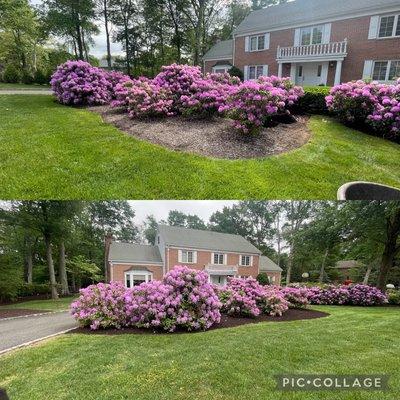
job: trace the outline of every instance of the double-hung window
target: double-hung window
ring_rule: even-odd
[[[384,38],[400,36],[400,16],[398,13],[397,15],[382,16],[380,19],[378,35],[379,38]]]
[[[247,255],[241,255],[240,258],[240,265],[243,266],[250,266],[251,264],[251,256]]]
[[[182,260],[182,262],[187,263],[194,263],[194,251],[182,250],[182,256],[181,254]]]
[[[214,253],[213,256],[213,263],[217,265],[224,265],[224,263],[225,255],[222,253]]]
[[[265,50],[265,35],[264,34],[262,35],[251,36],[250,38],[250,51],[258,51]]]
[[[129,271],[125,272],[125,287],[130,288],[142,284],[140,283],[148,282],[152,280],[153,276],[151,272],[143,271]]]
[[[263,65],[260,65],[256,66],[249,66],[248,69],[248,78],[249,80],[253,80],[258,78],[263,75],[264,68]]]
[[[318,44],[322,43],[324,26],[320,25],[321,26],[318,26],[302,28],[300,32],[300,41],[301,45],[305,45]]]
[[[400,77],[400,60],[391,60],[387,61],[374,61],[373,75],[372,76],[373,80],[382,81],[392,81]]]

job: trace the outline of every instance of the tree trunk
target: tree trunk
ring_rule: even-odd
[[[53,259],[52,254],[52,248],[51,239],[50,235],[46,234],[44,235],[46,250],[46,256],[49,272],[50,283],[51,289],[51,295],[52,299],[58,299],[58,293],[57,291],[55,275]]]
[[[129,39],[128,26],[126,22],[125,24],[125,45],[126,61],[127,75],[131,76],[131,68],[129,56]]]
[[[107,56],[107,64],[109,69],[113,68],[112,67],[111,58],[111,53],[110,38],[108,20],[108,15],[107,0],[104,0],[103,3],[103,7],[104,19],[106,36]]]
[[[65,245],[63,240],[60,241],[59,250],[59,277],[61,285],[61,291],[62,295],[69,295],[68,281],[67,276],[66,266],[65,255]]]
[[[75,277],[75,273],[73,272],[71,275],[71,284],[72,292],[75,293],[77,292],[76,281]]]
[[[26,236],[24,242],[25,240],[25,244],[24,265],[24,279],[26,283],[31,284],[32,282],[33,262],[32,250],[32,246],[31,241],[29,236]]]
[[[329,250],[327,247],[321,264],[319,280],[320,283],[323,283],[325,271],[325,266],[327,257],[328,257]]]
[[[281,237],[280,224],[280,220],[279,215],[277,215],[276,220],[277,238],[277,256],[278,254],[277,261],[277,265],[280,266],[281,254]]]
[[[292,265],[293,261],[293,257],[292,246],[290,249],[290,253],[289,253],[287,266],[286,281],[286,286],[290,284],[291,280]]]
[[[77,24],[76,27],[76,40],[78,48],[78,56],[80,60],[84,60],[84,50],[83,46],[82,37],[81,28],[79,24]]]
[[[378,279],[378,285],[379,289],[384,290],[386,285],[387,280],[387,276],[394,263],[395,257],[399,249],[397,246],[397,243],[400,232],[400,207],[395,210],[393,217],[389,217],[387,220],[387,226],[386,241],[381,261]]]
[[[372,263],[368,265],[363,281],[363,284],[366,285],[368,284],[370,273],[371,275],[372,267]]]

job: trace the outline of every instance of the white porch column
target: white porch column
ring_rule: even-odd
[[[291,63],[291,66],[290,73],[291,80],[294,84],[296,81],[296,68],[297,70],[296,65],[297,67],[296,63]]]
[[[341,82],[341,78],[342,62],[343,61],[339,60],[337,62],[335,74],[334,85],[339,85]]]
[[[279,62],[278,65],[278,77],[281,78],[282,78],[282,67],[283,67],[282,63]]]

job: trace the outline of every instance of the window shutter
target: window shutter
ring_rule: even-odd
[[[330,42],[331,32],[331,28],[332,24],[330,23],[328,23],[324,25],[323,37],[322,42],[323,43],[325,44]]]
[[[244,79],[245,81],[248,80],[248,66],[246,66],[248,65],[244,66]]]
[[[214,264],[214,253],[211,253],[211,259],[210,264]]]
[[[247,36],[245,38],[245,52],[249,52],[250,38],[251,37]]]
[[[178,262],[180,262],[181,264],[182,260],[182,250],[178,250]]]
[[[250,256],[250,266],[254,265],[253,264],[253,256]]]
[[[369,39],[374,39],[378,37],[379,20],[379,16],[371,16],[370,23],[368,38]]]
[[[301,32],[300,28],[299,28],[295,30],[294,42],[294,46],[300,46],[300,32]]]
[[[197,251],[193,251],[193,263],[197,263]]]
[[[265,50],[268,50],[270,47],[270,33],[266,33],[265,36]]]
[[[371,79],[373,74],[373,60],[365,60],[364,65],[363,75],[362,78],[365,79]]]
[[[223,260],[225,266],[226,264],[227,266],[227,254],[224,254],[223,257],[224,262]]]
[[[263,76],[268,76],[268,65],[263,65]]]

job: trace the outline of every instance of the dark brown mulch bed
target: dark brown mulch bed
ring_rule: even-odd
[[[0,319],[8,318],[13,317],[29,315],[43,313],[50,312],[48,311],[42,310],[22,309],[0,309]]]
[[[328,313],[313,310],[303,309],[305,310],[290,309],[280,317],[274,317],[263,315],[256,318],[234,317],[223,315],[220,323],[211,327],[209,330],[228,328],[249,324],[253,324],[261,322],[283,322],[299,320],[322,318],[328,316]],[[108,335],[131,334],[165,334],[168,332],[162,331],[157,331],[146,329],[135,328],[113,329],[106,329],[93,331],[88,328],[78,328],[71,332],[76,333],[93,334]],[[187,331],[179,331],[179,330],[173,333],[176,334],[187,333]]]
[[[153,120],[142,120],[130,119],[125,111],[107,106],[96,106],[88,109],[101,115],[104,121],[137,138],[177,151],[184,151],[214,158],[231,159],[259,158],[287,152],[300,147],[307,143],[311,137],[311,133],[307,126],[308,116],[298,115],[291,119],[282,119],[263,129],[257,137],[244,137],[233,130],[230,120],[222,118],[202,119],[189,119],[180,116]]]

